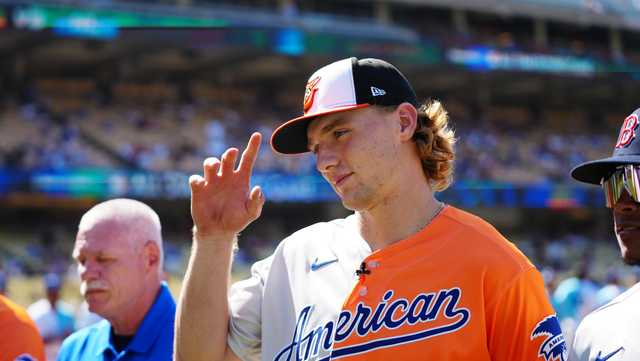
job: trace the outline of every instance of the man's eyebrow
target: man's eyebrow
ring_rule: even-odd
[[[343,117],[337,117],[324,126],[321,130],[321,134],[325,134],[325,133],[329,132],[335,128],[346,123],[348,121]]]
[[[345,123],[346,121],[343,117],[339,117],[328,121],[328,123],[323,126],[320,130],[319,134],[321,135],[325,134],[329,132],[336,127],[337,127]]]
[[[325,134],[331,131],[335,128],[344,124],[347,123],[348,120],[342,116],[340,116],[333,119],[327,121],[327,125],[326,123],[321,129],[320,128],[319,135],[321,135]],[[309,139],[308,143],[308,150],[312,152],[314,151],[315,144],[309,142],[312,139]]]
[[[319,134],[320,135],[326,134],[327,133],[337,126],[338,126],[342,119],[343,118],[335,118],[337,119],[330,120],[320,129]],[[309,151],[314,152],[315,145],[310,141],[313,139],[309,139],[308,142],[308,147]]]

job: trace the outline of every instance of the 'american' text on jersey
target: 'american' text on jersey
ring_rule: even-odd
[[[320,354],[331,349],[331,355],[326,357],[322,360],[335,359],[345,356],[362,353],[381,348],[391,347],[457,331],[469,323],[470,315],[469,309],[458,307],[462,291],[458,287],[431,293],[420,293],[411,301],[404,298],[391,300],[394,294],[394,290],[388,290],[374,309],[362,303],[358,303],[354,312],[345,309],[340,314],[337,322],[330,321],[311,330],[306,330],[314,306],[307,306],[302,309],[297,320],[291,343],[281,350],[275,357],[274,361],[303,361],[316,358]],[[332,349],[334,343],[345,340],[355,333],[359,336],[363,337],[370,333],[374,333],[383,328],[390,329],[396,329],[406,325],[413,325],[419,323],[428,323],[437,319],[441,313],[449,321],[445,324],[419,330],[412,333],[401,333],[392,337],[376,339],[369,338],[361,343],[337,349]]]

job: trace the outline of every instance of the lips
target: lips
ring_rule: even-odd
[[[350,173],[335,177],[332,179],[332,183],[337,187],[338,187],[344,183],[353,173]]]
[[[640,229],[640,225],[638,224],[626,224],[622,223],[624,224],[618,224],[616,227],[616,232],[619,233],[623,233],[639,231]]]
[[[102,290],[91,290],[93,291],[89,291],[84,294],[85,299],[87,299],[101,295],[106,293],[106,291]]]

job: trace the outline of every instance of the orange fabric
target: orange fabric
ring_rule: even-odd
[[[0,296],[0,361],[14,361],[18,356],[25,355],[30,355],[32,360],[45,361],[44,345],[43,341],[34,323],[23,308],[1,295]],[[19,360],[30,360],[26,356]]]
[[[522,253],[486,222],[477,217],[448,205],[434,221],[417,234],[371,254],[365,261],[370,273],[363,276],[342,307],[351,313],[351,321],[342,316],[336,325],[337,330],[332,359],[357,360],[498,360],[503,361],[546,360],[538,355],[541,344],[552,337],[541,336],[531,337],[539,322],[555,313],[548,300],[540,274]],[[350,322],[358,317],[368,322]],[[563,340],[561,333],[555,340]],[[356,332],[361,325],[361,335]]]

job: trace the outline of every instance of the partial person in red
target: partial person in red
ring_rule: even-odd
[[[329,64],[312,74],[306,88],[302,115],[283,124],[270,137],[274,151],[285,154],[314,153],[318,171],[334,189],[344,206],[355,213],[343,219],[318,223],[298,231],[281,242],[272,256],[253,265],[251,278],[237,283],[227,292],[232,252],[237,234],[260,215],[265,198],[259,188],[248,189],[261,135],[253,134],[237,168],[238,149],[229,149],[222,157],[205,159],[203,176],[191,176],[194,243],[177,317],[176,360],[268,360],[287,361],[344,359],[353,360],[421,360],[566,361],[566,346],[558,321],[546,295],[541,275],[523,254],[488,223],[475,216],[439,201],[433,193],[447,189],[452,180],[454,161],[454,138],[444,106],[435,100],[420,104],[409,82],[397,68],[383,60],[349,58]]]
[[[4,296],[0,295],[0,361],[45,361],[44,343],[35,324],[24,309]]]

